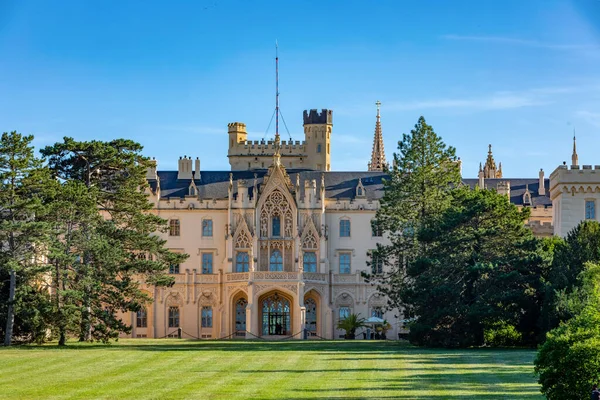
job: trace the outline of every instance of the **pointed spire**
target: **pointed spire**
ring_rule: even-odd
[[[571,165],[578,165],[578,157],[576,147],[576,139],[575,130],[574,128],[573,145],[572,161]]]
[[[381,101],[376,102],[377,109],[376,122],[371,160],[368,166],[368,171],[383,171],[387,164],[385,157],[383,137],[382,132],[380,118],[380,111]]]
[[[490,143],[488,146],[488,153],[486,161],[483,170],[486,179],[502,178],[502,170],[501,163],[499,164],[499,168],[496,168],[496,164],[492,152],[492,146]]]

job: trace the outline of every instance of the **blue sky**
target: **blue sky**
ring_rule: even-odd
[[[536,177],[540,167],[548,174],[564,160],[570,160],[573,128],[577,133],[580,163],[600,165],[600,0],[560,1],[351,1],[347,0],[293,1],[206,0],[165,2],[151,1],[60,1],[0,0],[0,131],[16,130],[36,135],[36,146],[45,146],[69,135],[81,140],[129,137],[145,145],[145,154],[157,157],[160,169],[175,169],[178,156],[200,156],[204,170],[228,169],[226,127],[228,122],[246,122],[251,140],[264,138],[274,107],[274,42],[279,41],[281,109],[293,139],[302,140],[302,110],[312,108],[333,109],[332,168],[336,170],[365,170],[370,157],[375,117],[375,101],[380,99],[386,152],[390,160],[402,133],[409,132],[421,114],[463,160],[463,176],[475,178],[479,162],[485,160],[488,144],[492,143],[496,160],[502,162],[505,177]],[[273,137],[273,128],[265,136]]]

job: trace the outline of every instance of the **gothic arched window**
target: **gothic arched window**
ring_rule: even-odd
[[[283,260],[281,252],[278,250],[274,250],[271,255],[270,260],[269,267],[269,271],[283,271]]]

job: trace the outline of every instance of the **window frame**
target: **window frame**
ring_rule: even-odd
[[[235,272],[239,272],[240,273],[245,272],[249,272],[249,268],[250,260],[248,251],[239,251],[236,253],[235,266]],[[240,260],[240,256],[245,256],[245,260]],[[237,267],[241,264],[242,266],[241,270]]]
[[[173,218],[169,219],[169,237],[180,237],[181,235],[181,224],[179,219],[177,218]]]
[[[345,319],[349,317],[352,313],[352,308],[349,306],[339,306],[338,309],[338,317],[340,321]],[[342,317],[342,310],[346,311],[344,317]]]
[[[351,222],[349,218],[341,218],[339,222],[339,237],[351,237]],[[346,228],[345,224],[346,225],[348,226]]]
[[[202,237],[213,237],[213,220],[210,218],[206,218],[202,220]]]
[[[212,306],[203,306],[201,309],[201,328],[212,328],[213,326],[213,310]]]
[[[180,274],[180,264],[172,264],[170,265],[169,266],[169,274]]]
[[[180,326],[180,313],[179,306],[169,306],[168,311],[168,327],[171,328],[179,328]]]
[[[214,256],[212,252],[202,252],[201,255],[201,274],[206,275],[213,274],[214,260]],[[210,260],[210,264],[208,268],[205,269],[205,261],[208,261],[206,260]]]
[[[269,271],[272,272],[282,272],[283,270],[283,253],[279,250],[275,250],[273,251],[272,251],[269,257]],[[274,264],[273,262],[273,258],[276,252],[277,254],[278,252],[280,262]],[[279,269],[273,269],[272,266],[274,265],[279,265],[282,267]]]
[[[347,252],[340,252],[338,255],[338,270],[339,274],[347,275],[353,273],[351,272],[352,264],[351,260],[352,254],[353,253]],[[345,259],[347,257],[348,262],[347,264],[348,270],[349,271],[345,272],[342,270],[342,261],[343,257]]]
[[[142,308],[136,312],[136,328],[147,328],[147,321],[148,317],[147,314],[147,310],[144,306],[144,308]]]
[[[271,217],[271,236],[273,237],[280,238],[281,236],[281,216],[277,215],[275,215]],[[277,219],[277,233],[275,230],[275,226],[276,226],[275,222]]]
[[[596,220],[596,203],[595,199],[585,199],[584,208],[585,216],[585,220]],[[591,214],[588,214],[588,205],[591,205]]]
[[[303,268],[304,272],[315,273],[317,272],[317,255],[315,251],[307,251],[303,252]],[[314,257],[314,261],[310,259],[308,263],[307,261],[307,256],[311,256]],[[314,267],[310,270],[308,270],[307,265],[311,265]]]

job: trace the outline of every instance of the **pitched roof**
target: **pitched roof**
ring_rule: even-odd
[[[296,176],[300,175],[300,197],[304,196],[304,182],[315,180],[318,194],[321,184],[321,174],[324,174],[326,198],[333,199],[354,199],[356,195],[356,188],[360,177],[365,190],[367,200],[376,200],[382,198],[384,193],[383,180],[388,176],[383,172],[376,171],[372,172],[363,171],[353,172],[332,171],[327,172],[308,170],[288,169],[287,171],[294,186],[296,182]],[[249,194],[253,195],[253,181],[256,173],[257,185],[260,189],[267,169],[250,171],[202,171],[199,179],[194,180],[200,197],[206,199],[226,199],[228,195],[229,178],[231,173],[234,180],[233,193],[237,194],[237,185],[234,181],[243,180],[247,180]],[[495,188],[499,182],[510,182],[510,201],[516,205],[523,205],[523,196],[527,186],[531,195],[532,206],[545,207],[552,205],[549,195],[549,178],[544,181],[546,192],[543,196],[539,196],[539,179],[485,179],[485,186],[490,189]],[[183,197],[188,194],[191,179],[177,179],[178,171],[158,171],[158,176],[160,181],[161,197],[166,198]],[[463,179],[463,183],[473,188],[478,185],[478,179]],[[148,180],[152,190],[156,190],[157,180]]]

